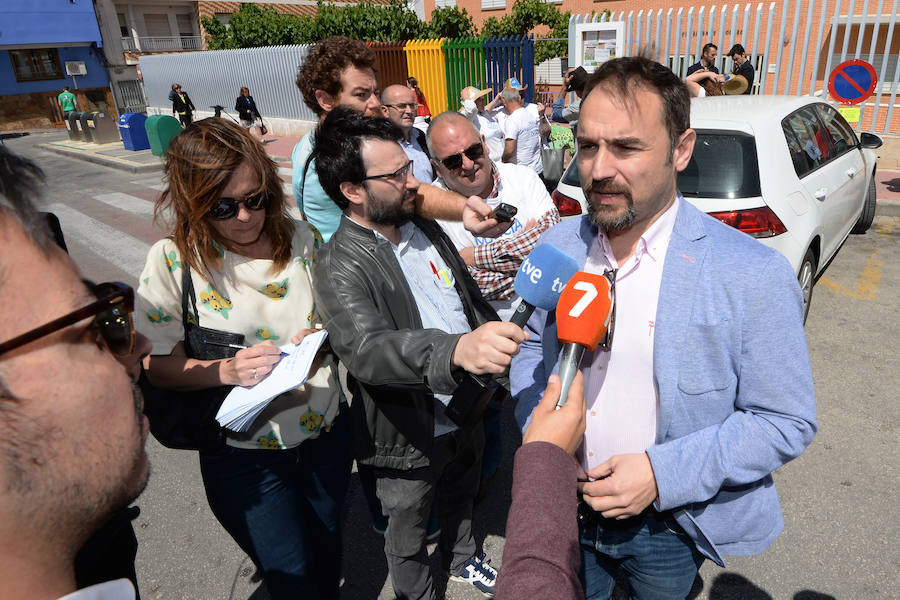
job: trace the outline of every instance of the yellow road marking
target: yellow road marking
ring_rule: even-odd
[[[859,300],[870,300],[874,298],[881,281],[881,273],[883,261],[880,257],[878,252],[875,250],[867,260],[865,265],[857,280],[855,289],[850,289],[824,276],[820,278],[817,285],[825,287],[840,295]]]

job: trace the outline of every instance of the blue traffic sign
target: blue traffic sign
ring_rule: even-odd
[[[844,103],[855,104],[862,102],[872,94],[877,84],[877,76],[873,67],[867,62],[857,59],[852,59],[839,64],[831,73],[828,84],[829,91],[833,97]]]

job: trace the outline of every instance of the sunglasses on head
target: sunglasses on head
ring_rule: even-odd
[[[135,337],[132,316],[134,304],[134,295],[131,287],[119,282],[95,284],[85,281],[96,297],[96,301],[0,344],[0,355],[10,351],[90,317],[94,317],[92,325],[103,338],[111,353],[120,357],[130,355],[134,349]]]
[[[480,141],[467,148],[462,152],[451,155],[442,159],[438,159],[448,170],[457,170],[461,168],[463,163],[463,153],[469,160],[474,161],[484,156],[484,149],[483,145]]]
[[[615,285],[617,269],[607,269],[603,274],[610,283],[610,291],[612,298],[612,302],[610,319],[610,323],[606,334],[597,347],[603,351],[610,351],[612,345],[616,320],[616,302]]]
[[[269,197],[267,191],[263,191],[251,196],[241,199],[237,199],[224,197],[217,199],[215,203],[209,209],[208,214],[211,218],[219,220],[224,220],[232,218],[238,214],[239,206],[242,202],[246,209],[252,211],[257,211],[265,208],[268,203]]]

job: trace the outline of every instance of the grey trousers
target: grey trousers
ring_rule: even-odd
[[[484,441],[483,427],[480,423],[473,428],[457,431],[435,438],[428,467],[407,471],[388,469],[375,469],[376,493],[389,520],[385,536],[385,553],[394,592],[397,598],[403,600],[434,600],[435,595],[426,548],[426,530],[432,505],[437,499],[437,515],[441,525],[440,549],[446,564],[448,556],[450,573],[456,575],[460,574],[466,561],[475,554],[477,547],[472,531],[472,516],[474,500],[479,484]]]

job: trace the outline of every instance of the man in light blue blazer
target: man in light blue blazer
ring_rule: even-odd
[[[724,566],[723,556],[762,553],[785,526],[771,473],[801,453],[816,433],[815,397],[804,331],[801,291],[790,265],[779,253],[695,209],[676,190],[676,175],[688,165],[696,136],[689,126],[690,99],[685,86],[668,68],[640,57],[609,60],[594,73],[586,88],[579,126],[577,159],[590,214],[557,225],[542,236],[540,244],[552,244],[573,257],[585,271],[599,273],[615,269],[615,330],[609,348],[586,353],[580,365],[585,377],[587,427],[579,458],[586,472],[578,486],[583,500],[580,507],[581,577],[587,598],[610,598],[618,571],[625,573],[635,598],[685,598],[705,558]],[[518,401],[515,414],[523,431],[551,373],[558,371],[559,344],[554,311],[536,311],[528,325],[530,336],[511,366],[511,384]]]

